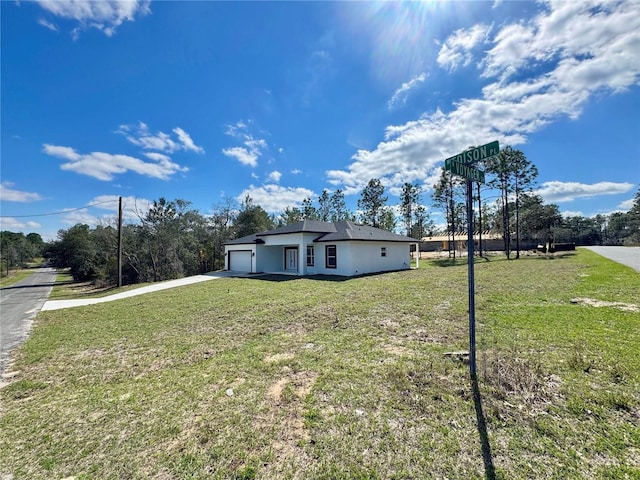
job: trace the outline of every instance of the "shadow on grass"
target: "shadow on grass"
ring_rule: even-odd
[[[557,260],[562,260],[570,258],[576,255],[576,252],[557,252],[553,254],[549,254],[521,255],[521,258],[516,258],[513,252],[511,257],[486,255],[474,257],[475,259],[474,263],[497,262],[528,261],[526,260],[537,261],[544,260],[548,261]],[[430,264],[439,267],[444,267],[463,266],[467,265],[467,256],[460,256],[462,257],[437,259],[428,261]]]
[[[430,263],[435,266],[440,267],[466,266],[468,262],[467,261],[467,256],[463,257],[458,257],[454,259],[452,258],[446,258],[434,260],[433,259]],[[478,263],[480,261],[487,261],[487,259],[482,257],[476,257],[474,263]]]
[[[310,280],[336,282],[346,282],[360,278],[381,276],[387,274],[398,272],[407,272],[412,270],[397,270],[395,271],[379,272],[355,275],[353,276],[325,275],[304,275],[304,276],[272,273],[256,274],[249,274],[237,275],[238,278],[244,278],[267,281],[274,282],[283,282],[301,280]]]
[[[52,300],[56,300],[69,298],[71,299],[92,298],[96,297],[97,298],[117,293],[122,290],[120,287],[114,286],[109,286],[105,288],[96,288],[87,290],[86,287],[80,286],[75,287],[71,286],[67,292],[57,293],[50,298]],[[73,285],[74,281],[67,281],[63,282],[56,282],[54,286],[69,285]],[[136,288],[140,288],[147,284],[141,284],[140,287],[133,287]]]
[[[476,375],[471,375],[471,384],[477,420],[477,427],[481,442],[482,454],[485,470],[485,478],[489,480],[495,480],[496,477],[488,434],[487,432],[486,423],[483,411],[480,392]]]
[[[240,276],[238,278],[243,278],[273,282],[289,282],[303,280],[315,280],[337,282],[344,282],[358,277],[346,277],[334,275],[309,275],[303,276],[280,274],[250,274],[252,275]]]
[[[52,287],[61,283],[52,282],[50,283],[43,283],[24,285],[13,285],[5,287],[0,288],[0,290],[6,290],[27,289],[31,288]],[[71,282],[64,282],[67,283],[73,283]]]

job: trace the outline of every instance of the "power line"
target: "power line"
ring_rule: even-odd
[[[36,217],[49,216],[60,215],[100,205],[108,203],[113,203],[118,201],[118,199],[113,199],[102,202],[91,204],[81,207],[79,207],[62,211],[46,213],[41,214],[21,215],[0,215],[0,218],[25,218]]]

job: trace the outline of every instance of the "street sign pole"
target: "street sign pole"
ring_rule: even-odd
[[[473,208],[473,183],[469,178],[466,182],[467,192],[467,217],[468,239],[467,243],[468,247],[468,298],[469,320],[469,345],[470,343],[469,357],[470,375],[472,379],[476,377],[476,350],[475,327],[475,293],[474,270],[474,242],[473,233],[474,229]]]
[[[476,350],[475,327],[475,294],[474,271],[474,239],[473,234],[474,230],[473,207],[473,182],[485,183],[484,171],[474,168],[478,161],[491,157],[499,153],[499,142],[495,141],[488,144],[472,148],[446,159],[444,165],[445,170],[466,179],[467,200],[468,266],[468,293],[469,327],[469,362],[471,379],[475,381],[476,377]]]

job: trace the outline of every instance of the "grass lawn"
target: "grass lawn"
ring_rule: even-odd
[[[144,283],[119,287],[115,286],[104,286],[97,284],[93,281],[78,282],[74,282],[72,276],[67,269],[58,270],[56,277],[56,281],[48,300],[61,300],[85,298],[100,298],[149,285],[148,283]]]
[[[8,275],[2,276],[0,279],[0,288],[8,287],[29,276],[33,273],[33,270],[27,269],[14,269],[9,271]]]
[[[283,277],[226,278],[94,306],[40,313],[29,341],[19,351],[13,368],[20,372],[0,392],[0,476],[12,473],[14,479],[84,478],[375,479],[482,478],[486,476],[467,365],[443,353],[468,348],[466,264],[422,260],[420,269],[345,280]],[[542,478],[640,478],[640,274],[582,249],[577,254],[553,258],[493,259],[476,263],[478,364],[479,384],[497,479]]]
[[[5,270],[5,265],[2,265],[2,274],[0,277],[0,288],[8,287],[29,276],[34,273],[33,269],[44,265],[45,260],[42,258],[36,258],[26,264],[26,268],[10,269],[8,273]]]

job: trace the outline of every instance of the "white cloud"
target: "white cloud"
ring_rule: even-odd
[[[43,18],[39,18],[37,23],[52,31],[58,32],[58,28],[54,23],[50,22]]]
[[[255,204],[260,206],[268,212],[273,213],[281,212],[287,207],[300,206],[304,198],[313,198],[317,195],[313,191],[300,187],[283,187],[279,185],[270,184],[259,187],[255,187],[252,185],[236,197],[238,202],[242,202],[248,194],[251,197]]]
[[[178,137],[185,150],[190,150],[194,151],[198,153],[204,153],[204,149],[202,147],[195,145],[189,134],[182,129],[177,127],[172,130]]]
[[[155,161],[158,162],[168,162],[172,159],[170,157],[164,154],[159,153],[155,152],[144,152],[143,155],[150,159]]]
[[[141,122],[137,125],[121,125],[116,132],[125,136],[128,141],[133,144],[141,147],[146,150],[154,150],[167,153],[171,153],[182,150],[186,151],[189,150],[198,153],[204,153],[204,149],[194,143],[189,134],[179,127],[174,128],[173,131],[178,138],[174,138],[169,134],[159,131],[154,134],[150,132],[148,127],[145,123]]]
[[[267,180],[274,183],[279,183],[280,179],[281,179],[282,173],[281,173],[277,171],[273,171],[267,175]]]
[[[302,89],[301,98],[302,104],[307,107],[311,105],[321,94],[327,82],[334,77],[335,73],[334,61],[330,51],[333,41],[332,36],[328,35],[320,39],[318,43],[319,48],[312,52],[307,61],[305,71],[302,79],[298,87]]]
[[[249,133],[247,124],[242,121],[238,121],[235,125],[228,124],[225,134],[242,141],[244,147],[238,146],[222,149],[222,153],[226,156],[236,159],[243,164],[253,167],[257,166],[259,158],[267,148],[267,142],[263,139],[259,138],[255,138]]]
[[[247,124],[244,121],[240,120],[234,125],[230,124],[225,125],[227,128],[225,132],[226,135],[234,137],[240,137],[244,136],[246,131],[248,128]]]
[[[119,203],[119,195],[100,195],[89,201],[87,208],[69,210],[63,217],[62,222],[68,225],[74,225],[80,223],[94,227],[98,225],[107,225],[116,226],[117,222]],[[139,221],[140,217],[146,215],[152,203],[147,199],[130,196],[122,197],[123,201],[123,220],[135,223]],[[100,213],[101,210],[109,213]]]
[[[150,200],[143,198],[132,196],[122,196],[123,210],[123,219],[135,221],[139,219],[140,216],[145,216],[152,204]],[[117,215],[119,203],[119,195],[101,195],[92,199],[89,203],[92,207],[92,208],[106,210],[114,213],[112,215]]]
[[[303,173],[302,172],[301,170],[296,168],[297,169],[293,169],[292,168],[291,173],[295,175]]]
[[[398,127],[388,127],[386,134],[386,140],[378,144],[377,148],[371,151],[361,149],[352,157],[353,161],[347,170],[331,170],[326,172],[331,185],[344,185],[345,194],[358,194],[371,178],[379,178],[385,187],[391,188],[399,186],[406,182],[419,182],[427,184],[439,168],[438,164],[449,155],[475,144],[478,138],[494,139],[499,136],[486,119],[490,112],[486,112],[481,115],[476,114],[473,125],[468,123],[467,108],[462,107],[458,110],[446,115],[439,110],[431,115]],[[500,140],[510,139],[508,143],[515,144],[519,137],[501,136]],[[462,127],[466,122],[467,128]]]
[[[165,180],[177,172],[187,172],[187,168],[171,161],[169,157],[157,154],[157,158],[151,158],[155,162],[146,162],[137,158],[126,155],[97,152],[86,154],[80,154],[70,147],[43,144],[43,150],[46,154],[67,160],[67,162],[61,165],[61,169],[93,177],[99,180],[109,181],[113,179],[115,175],[131,171],[141,175]]]
[[[535,194],[542,196],[546,203],[557,203],[570,202],[579,198],[587,198],[602,195],[610,195],[626,193],[634,187],[634,184],[628,183],[600,182],[593,184],[586,184],[575,182],[569,182],[551,181],[542,183],[542,188],[538,189]]]
[[[333,185],[344,185],[345,194],[358,194],[370,178],[379,178],[386,187],[393,188],[406,181],[425,181],[435,173],[444,158],[479,142],[498,140],[504,145],[520,145],[526,143],[529,135],[563,117],[578,118],[586,102],[595,95],[622,91],[639,82],[640,70],[637,54],[640,49],[640,29],[636,28],[640,12],[640,2],[551,2],[541,4],[543,11],[532,21],[504,25],[490,39],[491,30],[482,25],[455,34],[449,40],[449,47],[460,46],[460,57],[442,56],[441,65],[451,68],[466,62],[468,58],[463,53],[468,52],[481,41],[494,44],[482,62],[485,77],[499,76],[498,80],[485,86],[479,98],[464,98],[454,103],[451,111],[444,113],[438,109],[406,124],[387,126],[384,139],[374,150],[360,149],[352,157],[352,162],[346,169],[326,171],[328,182]],[[536,74],[527,81],[510,80],[512,73],[530,75],[534,66]]]
[[[400,103],[405,104],[410,93],[410,92],[416,88],[426,80],[427,74],[423,72],[413,78],[408,82],[403,83],[400,88],[396,90],[391,98],[388,103],[388,107],[391,109]]]
[[[61,220],[62,223],[68,225],[85,224],[93,227],[101,223],[100,219],[96,216],[89,213],[87,209],[81,209],[79,210],[75,210],[65,214]]]
[[[546,62],[556,62],[564,65],[556,74],[560,79],[580,81],[574,88],[584,88],[587,78],[586,86],[592,90],[602,87],[614,89],[625,88],[637,78],[638,65],[636,52],[640,46],[640,31],[637,27],[637,20],[640,10],[639,2],[611,2],[601,1],[579,2],[555,2],[547,1],[545,10],[530,22],[507,25],[493,39],[494,47],[488,51],[484,63],[484,76],[501,76],[504,80],[520,69]]]
[[[25,202],[29,202],[41,200],[42,196],[37,193],[30,192],[26,192],[13,189],[14,184],[10,182],[5,181],[5,182],[0,183],[0,201]]]
[[[583,212],[579,211],[561,211],[560,213],[562,217],[566,218],[571,217],[584,217],[584,216]]]
[[[469,65],[473,59],[473,50],[477,45],[485,42],[489,31],[490,27],[482,24],[478,24],[468,29],[460,29],[454,32],[443,44],[438,54],[437,61],[440,66],[451,71],[456,69],[460,65],[465,66]]]
[[[11,217],[2,217],[0,220],[0,230],[4,231],[27,230],[33,230],[41,228],[40,224],[36,222],[30,221],[25,222],[19,219]]]
[[[69,160],[74,161],[78,161],[83,157],[72,148],[70,147],[51,145],[49,144],[43,144],[43,151],[50,155],[55,156]]]
[[[622,211],[628,211],[633,207],[634,203],[634,198],[630,198],[630,199],[624,201],[620,203],[616,208]]]
[[[237,159],[240,163],[254,167],[256,167],[259,153],[254,150],[250,150],[246,148],[242,147],[232,147],[221,150],[223,154],[229,157]]]
[[[108,36],[114,35],[118,26],[127,21],[134,21],[137,16],[144,16],[150,12],[149,5],[151,0],[102,0],[98,1],[90,0],[38,0],[38,4],[45,10],[58,17],[78,21],[78,26],[73,29],[72,33],[74,38],[78,37],[80,31],[90,28],[96,28]]]

